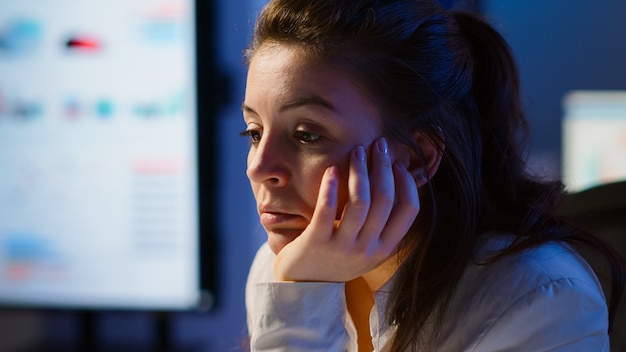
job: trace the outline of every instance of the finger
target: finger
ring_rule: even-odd
[[[363,146],[358,146],[351,153],[348,181],[348,199],[337,232],[337,240],[354,241],[362,227],[368,215],[370,204],[370,184],[367,166],[366,154]]]
[[[396,202],[383,232],[380,237],[380,245],[385,248],[390,252],[395,248],[404,237],[409,230],[419,213],[420,207],[419,195],[416,182],[408,170],[397,161],[393,166],[393,171],[396,182]]]
[[[371,243],[373,239],[377,239],[385,227],[393,208],[395,196],[395,183],[388,146],[387,142],[385,138],[381,138],[375,142],[372,148],[371,167],[371,174],[370,178],[371,182],[371,203],[367,218],[359,235],[360,240]]]
[[[312,230],[307,232],[317,239],[326,241],[331,238],[334,228],[334,224],[337,208],[339,177],[338,166],[332,165],[325,170],[321,183],[315,208],[311,220],[310,226]]]

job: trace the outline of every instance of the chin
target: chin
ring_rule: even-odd
[[[287,232],[283,231],[277,232],[268,231],[268,244],[274,253],[277,254],[288,244],[297,238],[301,234],[301,230],[296,231],[291,231]]]

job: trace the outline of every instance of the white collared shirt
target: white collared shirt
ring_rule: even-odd
[[[488,265],[470,264],[466,269],[448,309],[444,323],[438,337],[436,351],[581,351],[609,351],[608,324],[608,311],[601,285],[590,266],[567,245],[550,243],[508,257]],[[274,254],[265,243],[259,250],[250,271],[246,288],[246,300],[251,351],[323,352],[336,351],[357,352],[356,330],[346,309],[344,283],[302,282],[275,282],[273,275]],[[375,352],[380,352],[393,336],[394,327],[389,327],[384,316],[388,289],[393,278],[374,294],[375,303],[370,316],[370,329]],[[491,236],[478,253],[478,258],[484,258],[506,246],[512,237]]]

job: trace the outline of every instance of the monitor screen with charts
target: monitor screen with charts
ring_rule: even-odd
[[[201,283],[199,211],[195,7],[193,0],[99,0],[93,1],[71,0],[46,1],[20,0],[0,3],[0,305],[103,308],[182,309],[198,306],[208,296]]]

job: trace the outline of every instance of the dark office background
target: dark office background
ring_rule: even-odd
[[[253,201],[245,175],[246,142],[236,136],[242,127],[240,105],[244,90],[245,68],[241,59],[241,50],[245,47],[255,15],[262,4],[261,0],[215,1],[215,27],[216,32],[215,61],[221,73],[229,78],[227,93],[223,97],[227,104],[218,108],[215,123],[216,137],[215,144],[219,153],[215,192],[217,203],[216,229],[218,248],[217,305],[207,312],[153,313],[147,312],[113,311],[95,313],[87,319],[74,311],[25,309],[0,311],[0,352],[28,351],[43,346],[43,350],[71,350],[84,345],[86,336],[100,349],[114,350],[153,351],[159,343],[172,351],[238,351],[245,338],[244,288],[248,267],[257,248],[264,236],[258,225]],[[558,177],[560,172],[562,98],[567,91],[582,89],[626,89],[626,3],[622,0],[602,0],[591,2],[587,0],[485,0],[474,3],[509,41],[518,60],[521,73],[525,103],[532,130],[531,158],[536,169],[550,177]]]

